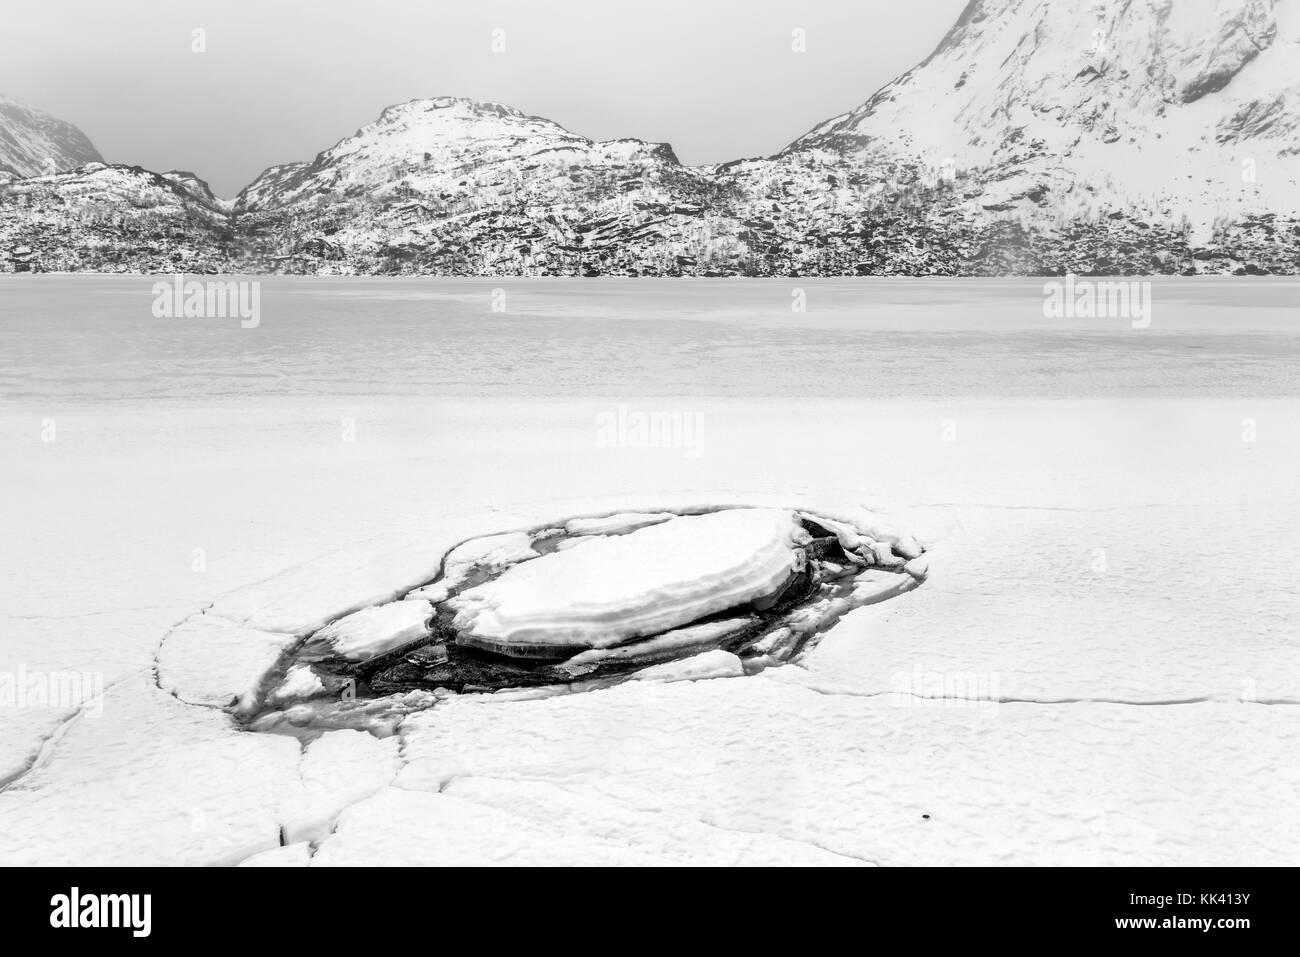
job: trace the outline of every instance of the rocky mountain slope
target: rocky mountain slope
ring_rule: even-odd
[[[798,194],[813,197],[830,178],[849,179],[845,207],[871,212],[870,195],[887,197],[911,176],[922,185],[925,213],[939,213],[951,243],[974,245],[964,251],[969,271],[1101,270],[1178,271],[1222,260],[1220,267],[1262,260],[1277,270],[1296,271],[1296,217],[1300,207],[1300,5],[1292,0],[1139,0],[1064,6],[1021,0],[973,0],[932,55],[854,111],[818,125],[772,161]]]
[[[88,138],[73,125],[0,96],[0,272],[50,271],[153,272],[185,271],[212,272],[227,268],[236,255],[226,207],[194,173],[172,172],[160,175],[138,167],[107,165]]]
[[[593,142],[553,123],[501,105],[450,98],[413,101],[386,109],[378,120],[307,163],[272,167],[241,193],[233,205],[233,221],[250,242],[250,257],[285,270],[546,275],[668,272],[691,245],[701,217],[727,200],[711,170],[682,167],[669,146],[633,140]]]
[[[86,136],[77,127],[42,112],[22,105],[0,94],[0,181],[71,170],[91,162],[102,162],[102,158]]]
[[[1300,0],[1116,0],[1088,5],[1045,4],[1039,0],[973,0],[931,56],[853,111],[820,124],[774,156],[705,167],[683,167],[667,145],[631,140],[596,142],[505,106],[446,97],[400,104],[315,159],[270,168],[229,203],[219,202],[195,175],[101,166],[0,184],[0,249],[9,248],[10,269],[171,269],[304,273],[498,275],[726,275],[1292,273],[1300,271],[1300,59]],[[109,228],[86,208],[118,210]],[[36,244],[58,237],[47,253]]]
[[[0,185],[0,271],[117,272],[167,273],[180,271],[210,273],[228,270],[238,253],[224,204],[212,198],[206,186],[192,188],[171,174],[160,175],[140,168],[93,163],[73,172],[16,180]]]

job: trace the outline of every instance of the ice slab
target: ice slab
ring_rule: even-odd
[[[779,509],[730,509],[702,515],[680,517],[624,535],[597,540],[582,548],[556,552],[511,568],[498,578],[465,591],[451,601],[461,641],[509,653],[538,646],[606,648],[628,640],[665,631],[770,594],[788,579],[796,566],[796,543],[805,534],[791,511]]]
[[[287,809],[283,835],[286,842],[318,842],[328,836],[335,819],[342,809],[365,798],[391,783],[399,767],[399,740],[395,737],[380,739],[359,730],[339,730],[326,733],[308,745],[304,752],[300,772],[303,786],[301,796]]]
[[[173,628],[164,639],[157,657],[159,686],[186,702],[224,708],[235,702],[243,709],[253,704],[261,677],[275,664],[281,653],[295,641],[293,636],[262,631],[232,622],[211,612],[193,616]]]
[[[152,676],[140,675],[107,690],[101,715],[86,714],[71,721],[46,759],[0,795],[0,865],[103,866],[231,865],[279,845],[284,803],[299,790],[299,742],[287,736],[251,734],[234,729],[227,713],[186,704],[153,686]]]
[[[580,673],[598,666],[612,663],[641,661],[652,662],[656,659],[677,656],[694,647],[712,645],[731,635],[739,633],[756,622],[756,618],[740,617],[704,623],[674,630],[640,641],[622,646],[604,649],[590,649],[576,655],[564,662],[563,667],[571,672]]]
[[[326,690],[318,675],[313,672],[310,667],[302,664],[295,664],[288,669],[282,682],[269,697],[273,703],[279,703],[303,700],[324,692]]]
[[[326,626],[314,635],[312,639],[325,642],[338,654],[352,661],[365,660],[416,640],[428,633],[428,624],[433,614],[432,604],[426,600],[407,600],[384,604],[360,610]]]
[[[538,553],[533,546],[531,537],[527,532],[519,531],[474,538],[451,550],[444,562],[442,576],[438,581],[411,592],[407,597],[427,599],[435,604],[445,600],[452,590],[463,582],[466,576],[476,567],[498,568],[536,557]]]
[[[243,867],[304,867],[309,865],[311,857],[310,845],[305,842],[298,842],[260,852],[240,862],[238,866]]]
[[[620,512],[608,516],[572,519],[565,523],[565,530],[571,535],[605,535],[629,532],[643,527],[668,521],[676,517],[672,512],[645,513],[641,512]]]
[[[635,674],[633,680],[670,682],[679,681],[692,681],[745,676],[745,668],[740,658],[736,655],[721,649],[716,649],[680,660],[666,662],[646,668]]]

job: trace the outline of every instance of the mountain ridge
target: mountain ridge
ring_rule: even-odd
[[[1027,0],[972,0],[928,57],[849,111],[817,124],[774,155],[705,166],[683,166],[669,145],[629,138],[599,142],[504,104],[444,96],[396,103],[310,160],[270,166],[230,200],[218,200],[192,172],[162,174],[174,192],[137,174],[98,178],[132,208],[153,210],[131,218],[154,240],[145,258],[154,263],[170,235],[188,238],[174,261],[191,269],[329,274],[527,275],[950,275],[1300,272],[1300,78],[1289,67],[1300,53],[1300,12],[1296,0],[1137,0],[1066,10]],[[18,182],[0,186],[0,209],[25,195],[24,211],[59,198],[69,209],[43,209],[38,219],[64,236],[60,262],[79,246],[75,212],[86,192],[67,182],[51,193]],[[28,247],[27,268],[51,268],[21,224],[0,222],[0,243]]]

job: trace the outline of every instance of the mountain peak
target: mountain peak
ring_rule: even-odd
[[[587,169],[679,164],[670,146],[629,139],[598,142],[568,130],[554,122],[499,103],[445,96],[405,101],[385,108],[377,119],[318,155],[313,162],[271,167],[240,194],[236,208],[250,212],[272,204],[316,203],[316,197],[363,194],[384,199],[418,194],[441,198],[470,186],[513,190],[535,170]]]
[[[380,114],[380,120],[390,120],[417,113],[431,113],[437,111],[449,111],[443,117],[493,117],[524,120],[531,119],[518,110],[505,104],[489,101],[479,101],[464,97],[448,96],[440,96],[428,98],[417,98],[386,107]]]

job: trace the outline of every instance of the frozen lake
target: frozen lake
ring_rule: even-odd
[[[0,863],[237,863],[264,851],[289,864],[520,860],[646,862],[1290,864],[1300,858],[1300,646],[1300,383],[1300,283],[1284,280],[1156,281],[1152,322],[1044,318],[1041,281],[603,282],[264,280],[258,328],[227,319],[155,319],[148,279],[44,276],[0,281],[0,453],[5,461],[0,560],[0,676],[72,670],[98,675],[107,691],[100,700],[0,708]],[[329,577],[314,563],[457,534],[508,531],[528,521],[677,500],[740,501],[754,495],[875,507],[912,530],[930,550],[930,579],[912,594],[852,612],[803,660],[752,677],[628,685],[524,702],[465,694],[407,722],[395,740],[339,731],[302,751],[296,738],[238,731],[221,710],[183,702],[158,684],[154,657],[167,630],[221,596],[296,568],[328,597]],[[606,425],[635,414],[677,415],[687,429],[654,446]],[[792,291],[802,289],[808,311],[791,312]]]
[[[525,397],[560,396],[781,396],[856,398],[1222,396],[1296,394],[1300,372],[1300,282],[1287,279],[1155,280],[1150,327],[1137,330],[1129,319],[1046,318],[1042,280],[655,281],[381,280],[274,278],[262,280],[259,326],[243,330],[236,319],[160,319],[151,314],[153,280],[145,277],[53,277],[5,278],[0,288],[0,396],[13,400],[207,399],[274,396]]]

